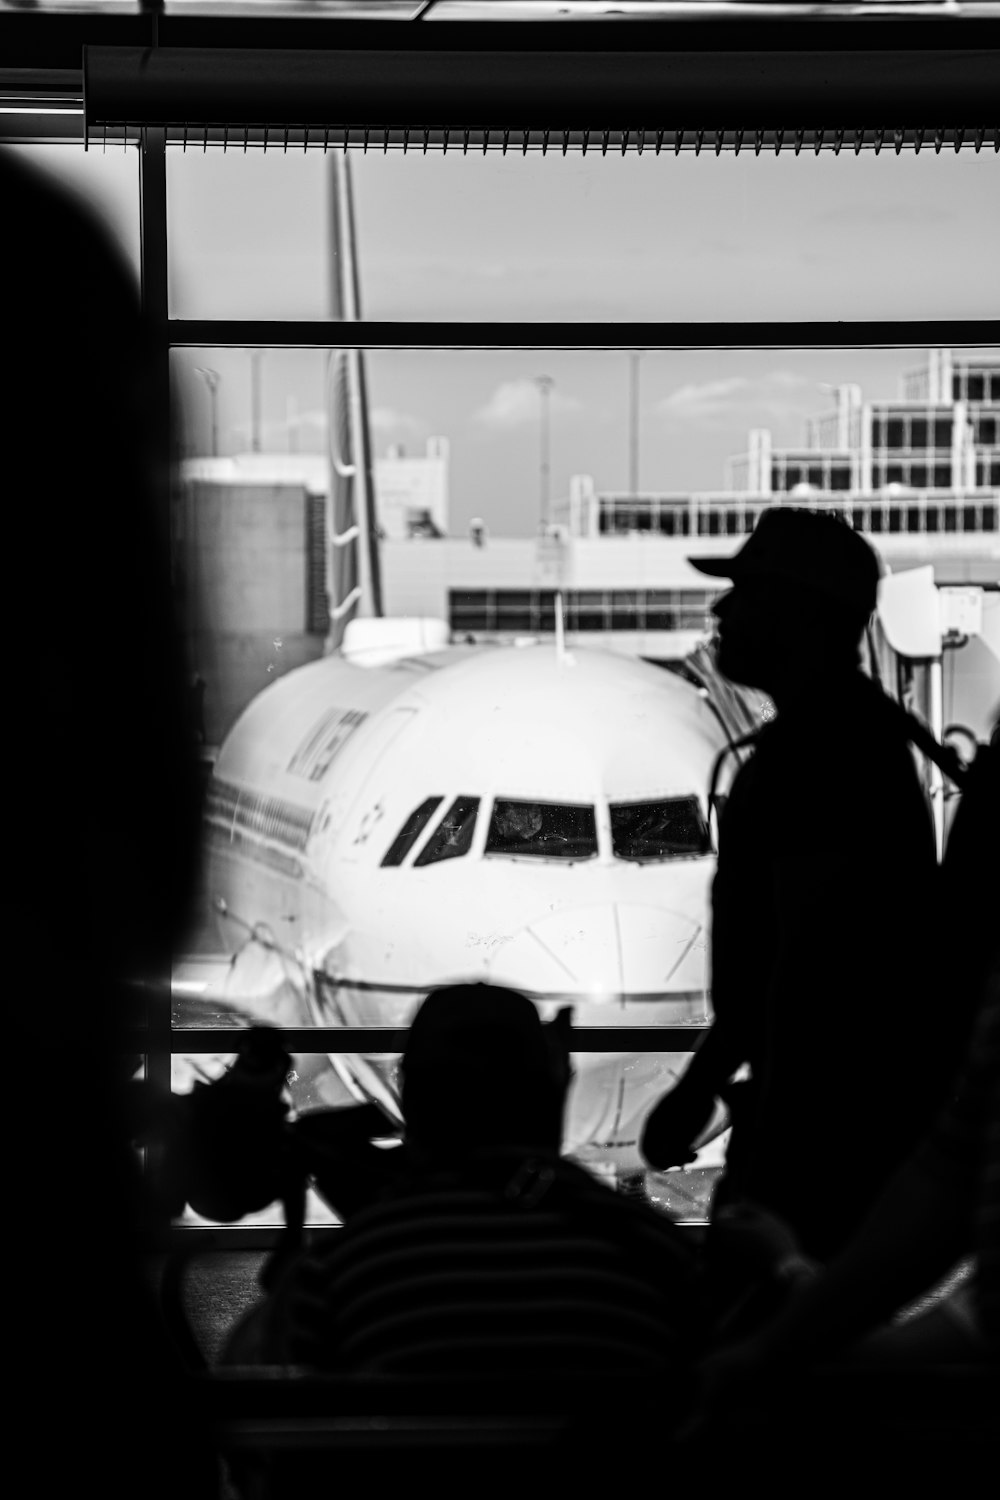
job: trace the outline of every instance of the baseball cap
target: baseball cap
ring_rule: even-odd
[[[407,1036],[402,1065],[408,1075],[425,1068],[470,1066],[480,1073],[499,1070],[509,1074],[510,1069],[552,1077],[558,1070],[551,1028],[543,1024],[536,1004],[519,992],[485,982],[447,985],[429,993],[414,1017]]]
[[[730,579],[735,583],[752,578],[771,578],[788,581],[818,591],[856,617],[865,619],[875,609],[880,566],[877,554],[864,538],[837,515],[795,507],[777,506],[762,512],[752,533],[739,551],[728,557],[689,557],[687,562],[704,574]]]

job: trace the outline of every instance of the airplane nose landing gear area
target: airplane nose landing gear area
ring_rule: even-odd
[[[705,984],[705,931],[701,922],[687,915],[654,906],[617,902],[590,905],[548,914],[524,928],[496,950],[488,967],[489,980],[534,992],[567,990],[567,999],[601,1007],[603,1014],[591,1022],[577,1015],[576,1024],[608,1024],[612,1019],[607,1010],[652,1002],[670,1005],[670,1014],[649,1015],[647,1023],[683,1024],[708,1020]]]
[[[525,927],[495,952],[489,967],[489,980],[539,993],[539,975],[546,977],[548,993],[539,1003],[546,1019],[562,1005],[572,1005],[575,1026],[586,1027],[614,1024],[696,1028],[708,1023],[709,1013],[705,985],[705,935],[703,923],[688,915],[652,905],[619,902],[591,905],[549,914]],[[574,1055],[575,1079],[567,1112],[565,1145],[581,1162],[601,1172],[609,1170],[619,1177],[646,1173],[638,1147],[643,1116],[684,1070],[689,1052],[586,1053]],[[714,1160],[705,1167],[705,1182],[696,1199],[706,1198],[718,1170]],[[668,1196],[663,1183],[658,1197]]]

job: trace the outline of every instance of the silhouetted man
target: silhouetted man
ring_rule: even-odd
[[[237,1330],[229,1345],[228,1362],[290,1363],[367,1375],[664,1375],[685,1371],[699,1329],[695,1253],[674,1224],[645,1204],[623,1197],[559,1154],[570,1069],[566,1013],[544,1026],[533,1002],[501,986],[453,985],[431,993],[413,1020],[403,1059],[401,1101],[406,1126],[398,1176],[368,1205],[354,1212],[337,1238],[292,1261],[272,1295]]]
[[[712,925],[713,1025],[676,1088],[658,1104],[647,1123],[642,1146],[649,1162],[662,1167],[684,1162],[718,1095],[730,1094],[734,1111],[731,1143],[714,1206],[749,1197],[789,1220],[807,1252],[823,1259],[842,1245],[930,1118],[960,1057],[968,1005],[939,988],[935,902],[937,870],[931,822],[898,707],[859,669],[859,643],[876,601],[879,564],[869,544],[836,517],[793,508],[766,511],[740,552],[731,558],[691,559],[702,572],[730,578],[735,586],[717,602],[719,668],[733,681],[767,691],[778,711],[735,778],[721,818]],[[730,1080],[747,1064],[750,1078],[733,1087]]]

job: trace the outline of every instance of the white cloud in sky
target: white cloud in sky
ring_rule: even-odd
[[[656,412],[672,420],[708,425],[744,414],[763,416],[776,420],[787,416],[800,408],[796,397],[807,391],[815,395],[816,389],[814,382],[793,372],[778,370],[758,378],[736,376],[702,383],[683,385],[656,404]]]
[[[497,431],[505,431],[540,422],[541,397],[538,386],[530,378],[501,383],[494,391],[489,400],[474,413],[473,420],[482,427]],[[554,386],[549,393],[550,412],[553,416],[573,414],[580,410],[582,403],[575,398],[564,395]]]
[[[373,430],[380,435],[391,434],[400,434],[421,435],[427,425],[411,414],[387,406],[376,406],[370,410],[370,422]]]

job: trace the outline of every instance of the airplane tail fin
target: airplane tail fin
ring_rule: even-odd
[[[331,651],[340,647],[348,623],[355,618],[383,615],[378,529],[364,351],[344,348],[330,350],[327,367],[326,396],[328,427],[329,479],[327,511],[328,556],[327,589],[330,605],[330,626],[326,648]],[[331,269],[331,315],[336,322],[357,322],[360,318],[360,301],[353,200],[349,162],[345,154],[330,153]]]

